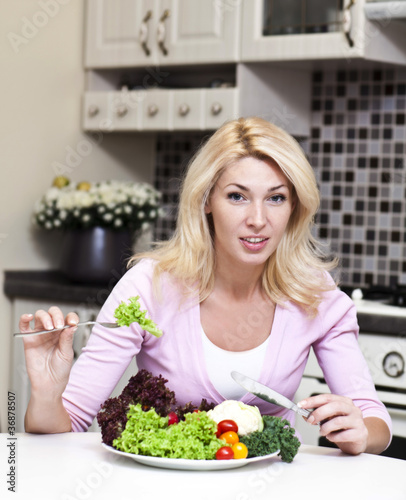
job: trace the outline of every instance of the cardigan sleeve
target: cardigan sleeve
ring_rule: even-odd
[[[359,330],[355,305],[347,295],[337,289],[325,293],[325,297],[319,309],[319,316],[320,336],[313,344],[313,348],[318,361],[330,390],[334,394],[343,395],[351,398],[356,406],[360,408],[364,418],[371,416],[380,418],[386,422],[390,432],[392,428],[391,419],[388,412],[383,403],[379,400],[368,365],[358,344],[358,336]]]

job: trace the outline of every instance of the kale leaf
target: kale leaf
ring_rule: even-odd
[[[292,462],[300,446],[300,442],[295,435],[295,430],[290,425],[289,421],[276,417],[268,415],[263,415],[264,427],[263,431],[257,431],[240,437],[240,441],[244,443],[248,449],[248,458],[267,455],[273,453],[278,450],[282,460],[289,463]]]

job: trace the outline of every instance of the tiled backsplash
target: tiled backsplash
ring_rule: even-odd
[[[406,282],[406,226],[405,203],[406,159],[406,69],[366,69],[362,70],[319,72],[313,73],[312,120],[311,138],[305,149],[318,177],[322,200],[318,218],[318,235],[329,243],[333,252],[341,258],[341,283],[350,286],[364,286],[369,284],[390,285]],[[189,160],[208,133],[189,132],[160,134],[158,138],[155,186],[162,192],[167,215],[156,227],[155,238],[159,240],[166,239],[173,231],[178,197],[179,181]]]

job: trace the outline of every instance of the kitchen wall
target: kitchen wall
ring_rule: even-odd
[[[0,291],[3,287],[3,270],[8,269],[42,269],[55,268],[58,264],[60,245],[59,235],[35,231],[31,224],[31,213],[34,203],[50,185],[54,176],[59,172],[66,173],[73,180],[131,179],[151,181],[155,141],[154,135],[120,135],[96,134],[87,136],[81,132],[80,105],[85,76],[82,66],[83,3],[78,0],[47,0],[43,1],[21,0],[15,2],[0,0],[0,132],[1,181],[0,186]],[[12,306],[8,298],[1,294],[0,307],[1,328],[0,333],[0,426],[4,433],[6,418],[6,403],[9,384],[11,333],[15,326],[11,324]]]
[[[312,91],[312,133],[309,141],[303,142],[303,147],[316,171],[319,182],[322,200],[318,218],[317,233],[341,259],[341,284],[353,286],[406,284],[406,219],[405,215],[406,147],[406,70],[377,67],[356,70],[348,65],[343,70],[314,72]],[[208,134],[191,133],[185,134],[159,134],[155,185],[163,192],[169,215],[157,226],[156,237],[164,240],[171,234],[176,214],[177,190],[180,178],[190,156]]]

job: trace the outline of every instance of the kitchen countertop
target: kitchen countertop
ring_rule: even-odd
[[[3,471],[0,493],[1,498],[68,500],[83,498],[102,500],[156,499],[181,500],[211,500],[215,499],[230,500],[294,499],[301,498],[331,500],[344,498],[362,500],[404,500],[406,496],[406,461],[373,455],[363,454],[356,456],[345,455],[336,449],[302,445],[293,462],[288,464],[275,457],[234,469],[219,471],[187,471],[156,468],[140,464],[131,459],[116,455],[102,447],[100,433],[95,432],[46,435],[18,434],[12,437],[7,434],[1,434],[0,453],[1,463],[6,465],[6,475]],[[10,456],[16,460],[15,478],[17,495],[8,491],[7,475],[11,471],[7,460]]]
[[[95,304],[100,306],[104,303],[115,284],[118,280],[112,278],[110,283],[102,284],[89,284],[75,283],[67,279],[61,272],[56,270],[42,271],[21,270],[15,271],[9,270],[4,272],[4,293],[11,298],[33,298],[41,300],[46,300],[76,302],[90,301]]]

